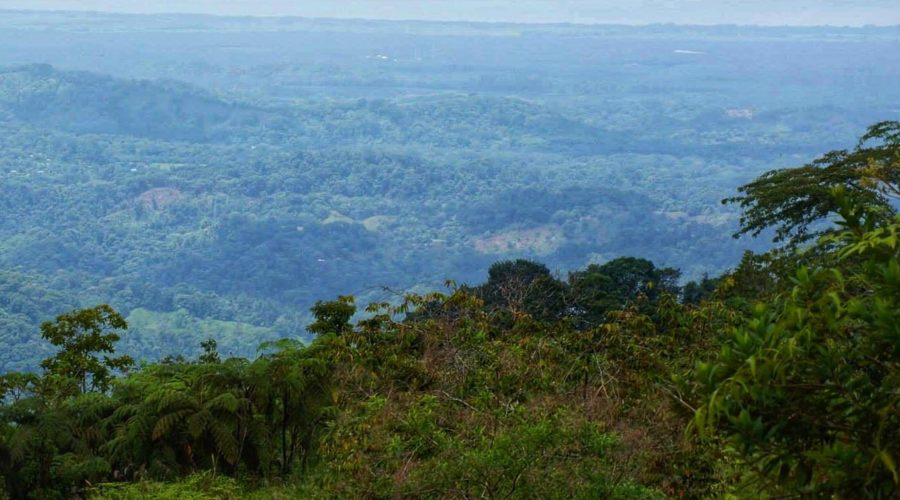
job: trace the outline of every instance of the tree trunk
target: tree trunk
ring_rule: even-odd
[[[288,391],[285,387],[282,394],[282,424],[281,428],[282,440],[282,475],[286,475],[289,467],[288,461],[287,435],[288,429]]]

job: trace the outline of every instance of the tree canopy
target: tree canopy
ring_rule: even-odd
[[[853,150],[832,151],[801,167],[774,170],[739,188],[740,196],[726,199],[724,203],[736,203],[742,208],[741,227],[736,237],[746,233],[755,236],[770,228],[775,229],[775,241],[795,246],[813,239],[830,230],[827,223],[829,215],[835,214],[839,207],[831,192],[833,186],[842,186],[850,196],[887,221],[897,212],[891,200],[900,196],[900,121],[885,121],[871,126]]]
[[[0,467],[5,495],[46,498],[75,494],[109,498],[141,494],[330,497],[457,496],[512,497],[710,498],[790,495],[890,498],[900,492],[897,375],[900,371],[900,223],[841,185],[831,188],[837,228],[818,240],[815,260],[747,256],[733,272],[680,287],[677,271],[637,258],[617,258],[558,278],[543,264],[526,260],[498,262],[482,286],[451,286],[447,293],[406,294],[396,303],[373,303],[355,324],[356,300],[350,295],[316,303],[311,330],[318,335],[309,345],[290,337],[261,344],[255,358],[221,357],[214,341],[205,341],[197,359],[168,358],[124,372],[129,363],[114,353],[125,320],[107,305],[65,314],[43,327],[45,338],[61,350],[46,360],[44,373],[9,373],[0,378]]]
[[[107,305],[101,305],[93,308],[76,311],[58,316],[54,322],[45,322],[41,327],[41,336],[59,350],[56,355],[43,361],[41,365],[49,374],[76,380],[79,384],[82,392],[107,391],[114,371],[127,369],[134,364],[130,356],[109,356],[115,352],[114,344],[121,338],[118,331],[127,329],[127,324],[120,314]]]

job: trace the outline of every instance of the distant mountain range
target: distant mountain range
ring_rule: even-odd
[[[893,0],[758,0],[751,2],[732,0],[678,0],[665,2],[657,0],[523,0],[514,2],[507,0],[442,0],[423,2],[413,2],[406,0],[359,0],[352,2],[337,2],[326,0],[307,0],[300,2],[289,0],[228,0],[170,0],[163,2],[153,2],[113,0],[0,0],[0,8],[19,9],[85,10],[134,13],[198,13],[222,15],[290,16],[380,19],[541,23],[599,23],[646,24],[651,23],[773,25],[825,25],[848,26],[900,24],[900,11]]]

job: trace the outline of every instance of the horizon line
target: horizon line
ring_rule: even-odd
[[[142,13],[106,10],[84,9],[20,9],[0,8],[0,14],[11,13],[24,13],[81,14],[134,17],[191,16],[224,19],[282,20],[287,19],[313,21],[327,21],[393,23],[452,24],[460,24],[492,26],[526,26],[549,27],[553,26],[590,27],[616,27],[639,28],[662,27],[705,28],[725,27],[771,29],[782,28],[805,29],[829,28],[834,29],[900,29],[900,23],[892,24],[860,24],[856,25],[814,24],[750,24],[728,23],[706,23],[686,24],[674,22],[650,22],[644,23],[610,22],[593,22],[553,21],[544,22],[522,21],[506,21],[446,19],[390,18],[340,17],[264,14],[219,14],[204,12],[173,11],[169,12],[148,12]]]

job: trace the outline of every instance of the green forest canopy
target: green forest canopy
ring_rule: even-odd
[[[5,496],[47,498],[83,493],[100,498],[195,495],[202,497],[443,496],[620,498],[789,496],[890,498],[900,491],[897,467],[900,423],[900,220],[891,207],[870,202],[884,183],[851,182],[830,188],[837,224],[808,249],[746,256],[732,272],[679,289],[676,272],[637,258],[622,258],[557,279],[541,264],[524,260],[500,262],[490,268],[488,281],[477,287],[451,287],[448,293],[407,294],[399,304],[369,304],[365,319],[352,323],[356,302],[349,295],[313,306],[315,340],[308,345],[289,339],[263,343],[254,358],[220,356],[215,341],[204,342],[198,359],[170,358],[132,368],[128,358],[104,356],[125,333],[126,321],[107,305],[73,312],[43,325],[42,337],[63,348],[43,364],[43,373],[9,373],[0,378],[0,472]],[[874,157],[858,176],[900,170],[900,124],[885,122],[870,128],[890,154]],[[783,206],[791,200],[765,196],[755,203]],[[690,300],[679,300],[679,292],[691,288]],[[797,196],[794,189],[781,189],[782,197]],[[824,176],[830,168],[818,161]]]
[[[3,341],[10,347],[0,366],[18,370],[35,368],[46,352],[31,349],[39,322],[77,306],[108,302],[127,317],[140,334],[120,346],[133,357],[154,359],[170,354],[198,354],[197,347],[210,330],[225,352],[249,356],[252,343],[286,336],[305,337],[306,310],[318,297],[352,293],[364,300],[383,301],[382,287],[428,290],[450,276],[465,282],[477,281],[492,262],[503,258],[542,260],[553,270],[572,271],[622,255],[633,255],[681,269],[685,277],[699,279],[703,272],[719,273],[738,260],[746,245],[761,251],[764,242],[732,241],[727,229],[737,216],[730,207],[714,208],[714,202],[762,159],[745,156],[775,147],[753,135],[769,124],[730,122],[740,141],[693,142],[674,132],[685,125],[673,123],[638,136],[592,123],[590,116],[516,97],[443,95],[417,98],[305,102],[292,106],[235,102],[183,84],[126,80],[28,65],[0,71],[0,176],[0,226],[4,297],[0,311]],[[802,135],[778,138],[786,152],[809,148]],[[27,302],[48,303],[33,312]]]
[[[54,350],[38,341],[39,324],[67,311],[109,302],[131,325],[118,350],[137,359],[200,355],[199,343],[212,336],[225,355],[252,357],[257,343],[284,337],[311,340],[304,327],[314,320],[308,309],[320,298],[351,294],[362,304],[391,299],[389,290],[426,292],[450,277],[469,285],[483,281],[492,262],[522,259],[543,262],[559,279],[625,255],[681,271],[682,283],[725,272],[748,250],[766,251],[769,237],[732,239],[740,207],[717,202],[767,169],[805,164],[822,151],[847,148],[866,125],[894,114],[900,94],[896,84],[898,31],[894,28],[832,28],[557,26],[471,24],[38,13],[2,11],[0,15],[0,265],[0,339],[9,348],[0,355],[0,370],[34,370]]]

